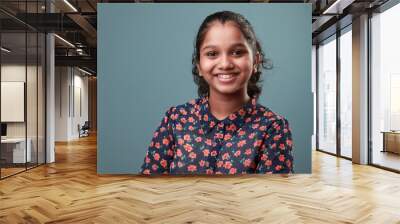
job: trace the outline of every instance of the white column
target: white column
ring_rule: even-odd
[[[353,50],[352,61],[353,64],[352,69],[352,93],[353,97],[352,106],[352,162],[359,164],[368,164],[368,60],[368,15],[363,15],[353,20],[352,29],[353,32],[352,37],[352,52]]]
[[[47,89],[46,95],[47,99],[46,104],[47,102],[46,115],[47,115],[46,120],[46,142],[47,146],[46,151],[46,163],[51,163],[55,161],[54,135],[55,133],[55,70],[54,72],[55,64],[55,55],[54,50],[55,46],[54,41],[54,34],[47,34],[46,39],[47,40],[46,44],[47,50],[46,54],[47,60],[47,75],[46,79]]]
[[[50,33],[46,35],[46,63],[47,61],[46,70],[46,163],[50,163],[55,162],[55,147],[54,143],[55,125],[55,49],[54,34]],[[53,12],[54,8],[53,4],[48,0],[46,6],[48,8],[47,12]]]

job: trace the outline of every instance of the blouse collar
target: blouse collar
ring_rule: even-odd
[[[255,97],[252,98],[237,111],[231,114],[223,120],[219,120],[213,116],[209,109],[209,101],[208,97],[202,97],[200,100],[200,123],[203,130],[207,133],[213,129],[217,125],[221,127],[225,126],[227,131],[235,131],[241,127],[245,122],[247,117],[255,110],[257,103],[257,98]]]

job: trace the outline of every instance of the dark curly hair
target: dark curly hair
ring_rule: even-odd
[[[250,46],[252,50],[254,59],[257,53],[258,53],[260,57],[260,61],[256,66],[256,72],[252,74],[247,87],[247,92],[250,97],[256,97],[260,94],[262,89],[260,85],[262,81],[260,78],[262,73],[262,68],[266,69],[270,69],[273,65],[266,65],[270,62],[265,58],[265,55],[252,27],[248,20],[240,14],[230,11],[220,11],[207,16],[200,26],[195,40],[194,47],[194,51],[192,57],[192,72],[194,81],[198,87],[198,93],[199,97],[204,97],[209,95],[209,86],[207,82],[199,74],[197,66],[200,60],[200,48],[203,41],[211,23],[215,21],[220,21],[223,25],[226,22],[231,21],[237,24],[241,32],[244,36],[247,42]]]

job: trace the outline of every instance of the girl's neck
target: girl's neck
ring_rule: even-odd
[[[247,94],[247,91],[233,94],[230,94],[232,95],[213,93],[211,90],[209,97],[209,107],[211,114],[219,120],[223,120],[224,119],[231,114],[239,110],[245,104],[250,100],[250,98]]]

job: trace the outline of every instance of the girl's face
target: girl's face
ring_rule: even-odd
[[[243,34],[234,22],[228,21],[223,24],[220,22],[213,22],[209,28],[200,47],[200,58],[197,67],[199,71],[199,75],[203,77],[210,87],[210,95],[215,94],[230,95],[244,91],[247,95],[247,84],[254,70],[253,53]]]

